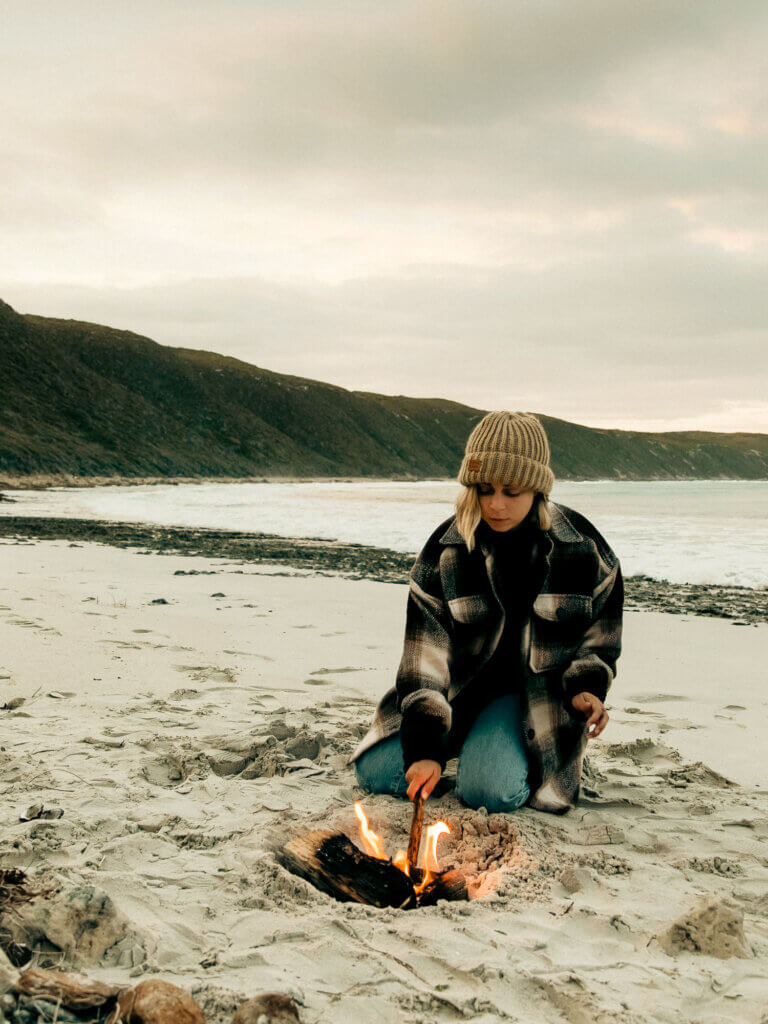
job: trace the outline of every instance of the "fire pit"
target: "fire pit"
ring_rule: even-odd
[[[437,853],[438,838],[451,831],[445,821],[439,821],[427,828],[425,842],[419,859],[424,809],[424,798],[419,797],[415,802],[408,850],[401,849],[390,859],[385,853],[381,837],[371,829],[361,803],[355,803],[355,812],[360,825],[361,850],[341,831],[316,830],[294,838],[283,847],[282,860],[290,870],[311,882],[315,887],[344,902],[354,901],[380,907],[411,909],[435,904],[439,899],[467,900],[469,896],[464,875],[458,870],[440,871]]]

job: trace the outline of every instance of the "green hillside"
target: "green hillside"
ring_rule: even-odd
[[[93,324],[22,315],[0,301],[0,474],[12,477],[30,475],[199,477],[224,476],[340,476],[455,477],[467,435],[484,411],[440,399],[419,399],[352,391],[313,380],[275,373],[215,353],[167,347],[132,333]],[[693,432],[656,434],[589,428],[539,414],[551,439],[554,474],[562,479],[768,478],[768,435]]]

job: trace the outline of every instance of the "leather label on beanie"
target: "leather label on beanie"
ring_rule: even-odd
[[[471,472],[477,472],[481,470],[482,466],[482,460],[477,458],[471,458],[468,463],[468,470]]]

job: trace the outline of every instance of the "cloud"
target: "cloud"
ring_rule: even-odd
[[[372,390],[444,395],[482,406],[502,405],[512,380],[524,406],[593,423],[599,417],[654,422],[678,417],[754,422],[765,381],[755,372],[766,335],[768,84],[761,73],[768,11],[762,2],[566,0],[424,0],[420,2],[180,3],[113,5],[29,0],[0,44],[0,231],[0,295],[30,311],[98,320],[147,333],[163,343],[212,348],[270,367]]]

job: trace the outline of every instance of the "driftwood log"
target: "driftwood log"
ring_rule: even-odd
[[[34,999],[43,999],[79,1014],[90,1015],[89,1011],[115,1009],[111,1019],[119,1020],[116,1011],[117,998],[126,987],[93,981],[82,975],[46,969],[28,969],[20,974],[15,987],[17,992]]]
[[[280,859],[289,870],[307,880],[320,890],[343,902],[358,902],[378,907],[394,907],[405,909],[435,904],[438,899],[465,900],[469,898],[465,878],[461,872],[454,870],[436,873],[428,885],[419,893],[415,890],[422,880],[422,871],[413,868],[410,877],[389,861],[373,857],[358,849],[344,833],[325,830],[315,830],[290,840],[282,849]]]

